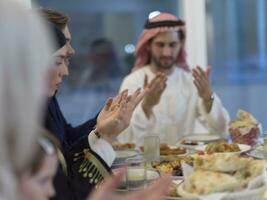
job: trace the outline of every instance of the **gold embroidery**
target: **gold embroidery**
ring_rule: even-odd
[[[79,167],[79,168],[78,172],[81,173],[84,178],[88,178],[90,183],[93,184],[97,185],[96,186],[102,182],[104,178],[105,177],[109,174],[105,167],[102,164],[90,151],[89,149],[84,149],[83,151],[79,153],[75,153],[73,161],[76,162],[79,160],[84,159]]]
[[[57,148],[57,155],[59,162],[62,167],[62,169],[66,176],[68,175],[67,166],[65,158],[63,154],[59,148]]]

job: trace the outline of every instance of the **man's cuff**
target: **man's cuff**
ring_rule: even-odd
[[[113,148],[110,143],[109,143],[105,140],[103,138],[99,138],[99,135],[98,137],[96,133],[95,135],[95,130],[93,130],[88,136],[88,141],[91,149],[101,157],[106,163],[109,167],[111,166],[115,159],[116,155],[115,150],[114,152]]]
[[[217,103],[218,99],[217,97],[213,92],[212,98],[209,103],[210,103],[210,110],[208,113],[205,107],[205,103],[203,99],[200,98],[199,105],[200,103],[200,111],[203,115],[208,116],[214,116],[212,115],[216,114],[216,109],[218,105],[218,101]]]
[[[219,111],[222,109],[222,103],[221,105],[220,101],[216,95],[214,95],[214,98],[212,102],[211,109],[209,113],[207,113],[205,114],[209,117],[216,118],[218,118],[218,114],[222,112]]]
[[[209,129],[213,131],[218,133],[225,134],[227,131],[227,126],[230,120],[228,112],[226,111],[217,95],[215,95],[215,98],[214,98],[211,110],[209,113],[204,112],[204,105],[202,108],[202,112],[206,122],[207,122]]]

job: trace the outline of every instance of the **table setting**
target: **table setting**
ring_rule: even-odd
[[[119,159],[122,158],[119,151],[126,151],[125,157],[120,160],[122,166],[127,168],[126,172],[125,183],[123,192],[128,192],[132,190],[132,186],[136,184],[137,174],[143,174],[138,178],[139,189],[146,187],[155,179],[163,174],[168,173],[172,175],[173,179],[172,185],[165,199],[172,200],[190,199],[195,200],[200,199],[225,200],[240,199],[244,200],[249,199],[258,200],[267,198],[267,188],[266,165],[265,159],[267,152],[267,135],[260,137],[260,132],[259,123],[251,115],[244,111],[239,111],[236,119],[230,122],[229,129],[229,137],[227,138],[212,133],[206,134],[193,134],[180,138],[175,145],[171,144],[161,143],[158,135],[150,135],[145,137],[143,146],[137,147],[132,144],[121,144],[127,147],[123,150],[117,150]],[[133,172],[133,166],[140,168]],[[134,163],[129,164],[130,161]]]

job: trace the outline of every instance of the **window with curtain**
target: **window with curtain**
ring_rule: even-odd
[[[213,71],[214,82],[221,83],[227,82],[238,83],[260,82],[265,81],[266,67],[266,7],[267,9],[265,0],[210,0],[206,1],[207,17],[208,46],[209,62],[214,66]]]
[[[267,74],[266,67],[266,43],[267,45],[266,36],[267,35],[266,28],[267,23],[266,19],[267,5],[266,0],[208,0],[206,2],[207,37],[208,55],[208,61],[212,66],[212,79],[213,87],[216,92],[221,98],[233,119],[240,108],[251,112],[263,126],[263,129],[267,130],[267,119],[266,115],[267,111],[267,84],[266,78]]]

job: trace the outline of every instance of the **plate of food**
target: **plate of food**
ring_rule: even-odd
[[[163,156],[181,156],[186,155],[187,151],[186,148],[182,147],[175,146],[171,146],[166,144],[160,144],[160,155]],[[144,147],[142,146],[141,145],[140,149],[143,153],[144,151]]]
[[[126,150],[131,150],[135,149],[135,144],[133,143],[122,143],[114,142],[112,145],[112,146],[115,151]]]
[[[250,199],[257,200],[262,200],[265,192],[266,190],[266,185],[263,184],[256,188],[250,189],[246,189],[240,190],[240,186],[235,186],[237,187],[236,191],[231,187],[232,183],[227,183],[229,182],[228,180],[226,184],[225,182],[219,182],[221,183],[225,183],[222,187],[222,185],[215,188],[213,189],[216,190],[217,188],[217,191],[213,193],[207,194],[199,194],[193,193],[191,190],[190,192],[186,190],[185,186],[185,182],[181,183],[177,188],[177,191],[178,195],[182,197],[182,199],[192,200],[207,199],[215,199],[232,200],[239,199],[252,200]],[[205,190],[206,188],[205,189],[201,188],[201,190]],[[201,187],[200,183],[198,186],[200,185]]]
[[[206,145],[199,146],[195,148],[196,150],[204,152],[209,154],[214,153],[234,153],[238,154],[249,151],[251,148],[251,146],[243,144],[231,143],[231,144],[224,142],[213,142]]]
[[[234,154],[221,153],[223,154],[200,155],[194,158],[194,167],[190,170],[191,167],[187,167],[186,171],[187,171],[184,182],[178,186],[178,194],[187,198],[203,197],[200,199],[207,199],[209,198],[205,196],[210,194],[209,199],[253,199],[261,199],[263,193],[266,189],[265,174],[265,161],[252,159],[253,158],[244,157]],[[218,196],[220,195],[226,195],[224,196]]]
[[[180,156],[178,157],[169,157],[161,158],[161,161],[159,162],[156,161],[152,163],[152,167],[159,171],[161,173],[169,173],[173,176],[177,178],[181,178],[183,175],[181,164],[181,162],[185,162],[190,165],[194,164],[193,163],[193,158],[189,156]]]
[[[223,139],[220,135],[208,134],[193,134],[195,135],[190,135],[183,137],[180,143],[180,144],[192,146],[200,145],[205,144],[211,142],[217,141]]]
[[[252,114],[243,110],[239,110],[237,114],[237,117],[229,123],[229,130],[232,141],[238,143],[246,144],[251,146],[254,147],[257,145],[257,140],[260,134],[261,126],[261,125],[255,118]]]
[[[166,145],[168,144],[161,144],[160,147],[160,155],[163,156],[178,155],[185,155],[187,153],[186,148],[174,146]]]

